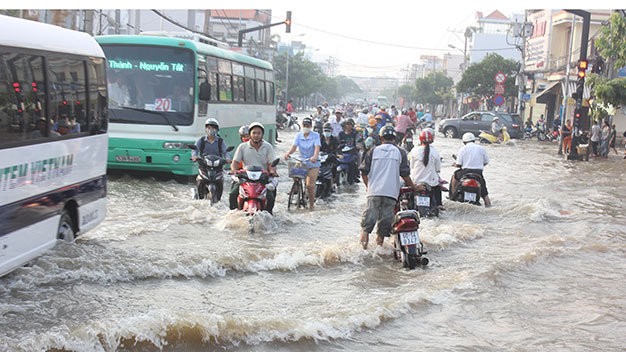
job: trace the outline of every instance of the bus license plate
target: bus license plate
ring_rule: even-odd
[[[115,158],[116,161],[120,162],[139,163],[141,162],[141,157],[139,156],[131,156],[121,155],[117,155]]]
[[[477,194],[476,193],[468,192],[464,192],[464,200],[470,202],[475,202],[477,198]]]
[[[424,196],[415,196],[415,201],[418,207],[419,206],[430,207],[430,197]]]
[[[399,232],[401,245],[414,245],[418,243],[419,243],[419,238],[418,231],[414,231],[410,232]]]

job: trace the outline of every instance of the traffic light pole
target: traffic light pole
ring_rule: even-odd
[[[287,11],[287,17],[285,21],[269,24],[261,26],[254,27],[238,31],[238,47],[242,47],[243,37],[244,34],[247,33],[275,26],[285,24],[286,26],[286,33],[290,33],[291,29],[291,11]]]
[[[575,131],[577,132],[581,127],[581,123],[580,118],[582,114],[582,105],[585,80],[585,75],[584,70],[581,76],[581,62],[585,62],[585,66],[584,68],[586,71],[587,53],[589,37],[590,19],[591,15],[590,12],[581,10],[564,10],[578,16],[582,17],[583,21],[582,28],[581,43],[579,63],[579,72],[576,89],[576,106],[574,116],[574,121],[572,135]]]

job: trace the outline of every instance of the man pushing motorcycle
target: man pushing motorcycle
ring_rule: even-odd
[[[248,127],[250,136],[250,140],[239,145],[234,154],[231,164],[231,173],[236,175],[237,171],[248,166],[257,166],[271,175],[276,175],[276,168],[270,164],[275,158],[274,147],[263,139],[264,131],[264,126],[258,122],[253,122]],[[230,209],[237,209],[238,205],[237,198],[239,194],[239,189],[240,185],[237,183],[233,183],[229,197]],[[273,190],[268,189],[266,195],[266,210],[272,215],[276,194],[275,186]]]

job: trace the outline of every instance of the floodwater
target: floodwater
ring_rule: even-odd
[[[444,200],[445,210],[438,219],[422,219],[420,230],[431,263],[426,268],[409,271],[393,258],[389,239],[382,248],[361,249],[358,241],[359,219],[366,201],[363,184],[339,191],[330,203],[319,203],[314,211],[286,211],[286,193],[290,186],[285,164],[278,165],[281,176],[274,218],[261,213],[250,225],[246,217],[228,210],[226,201],[211,207],[208,202],[190,200],[189,185],[124,176],[110,179],[107,218],[99,227],[70,244],[62,243],[32,263],[0,279],[0,351],[415,351],[623,351],[626,347],[626,217],[624,213],[626,162],[619,157],[587,162],[566,161],[556,155],[557,145],[532,141],[517,141],[512,145],[486,146],[492,163],[484,171],[494,207],[488,209]],[[444,158],[442,177],[448,180],[453,171],[451,155],[461,146],[460,140],[437,137],[434,144]],[[282,132],[276,155],[283,155],[295,133]]]

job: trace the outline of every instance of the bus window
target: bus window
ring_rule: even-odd
[[[274,102],[274,86],[272,82],[265,82],[266,88],[266,98],[265,102],[269,104],[273,104]]]
[[[5,143],[19,142],[24,140],[44,137],[48,135],[45,128],[39,129],[38,120],[44,116],[43,112],[45,100],[41,95],[46,93],[43,84],[43,59],[39,56],[35,56],[17,53],[6,53],[0,53],[0,142]]]
[[[228,74],[219,74],[219,82],[218,86],[219,92],[219,101],[232,101],[233,99],[232,80],[232,76]]]
[[[234,101],[239,102],[245,102],[245,98],[244,77],[237,76],[233,76],[233,95]]]
[[[198,116],[206,116],[208,112],[208,101],[199,99],[198,102]],[[207,81],[208,78],[207,71],[203,69],[198,71],[198,83],[199,85]],[[203,64],[202,62],[200,67],[204,66],[205,67],[207,66],[205,65],[201,65]]]
[[[218,75],[217,73],[209,72],[209,76],[210,92],[210,101],[213,102],[218,101]]]
[[[78,59],[66,58],[57,58],[53,57],[48,60],[49,74],[49,84],[51,100],[49,110],[54,121],[54,129],[62,135],[71,133],[71,125],[69,129],[63,128],[67,124],[81,114],[82,107],[80,102],[86,102],[86,91],[85,68],[84,61]],[[87,122],[83,118],[83,123]]]
[[[254,84],[255,80],[250,78],[245,77],[245,101],[247,102],[254,103],[255,101],[255,91]]]
[[[256,80],[256,100],[257,102],[262,104],[265,100],[265,86],[264,82],[260,80]]]
[[[87,63],[88,71],[88,76],[89,84],[88,88],[89,96],[89,102],[87,118],[88,122],[87,125],[83,126],[83,131],[87,131],[87,128],[91,134],[103,133],[107,131],[107,120],[106,116],[107,98],[107,86],[105,74],[104,60],[97,58],[92,58],[90,62]]]

